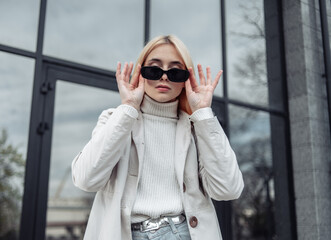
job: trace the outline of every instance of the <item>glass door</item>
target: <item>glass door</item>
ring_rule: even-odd
[[[49,58],[43,63],[42,76],[34,87],[34,100],[30,130],[29,149],[30,154],[27,183],[24,193],[23,214],[20,235],[20,239],[49,240],[83,239],[88,218],[95,193],[88,193],[80,190],[73,185],[71,174],[71,164],[74,158],[83,148],[88,141],[102,111],[106,109],[118,106],[120,102],[120,97],[118,91],[114,72],[97,69],[86,66]]]
[[[71,175],[71,163],[74,158],[89,140],[93,129],[97,122],[98,117],[103,110],[112,107],[117,107],[120,103],[120,98],[117,92],[97,88],[78,84],[60,80],[56,80],[56,85],[52,137],[48,191],[46,234],[46,240],[83,239],[84,232],[95,193],[88,193],[80,190],[73,185]]]

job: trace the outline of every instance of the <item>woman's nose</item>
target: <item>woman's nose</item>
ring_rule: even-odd
[[[168,81],[168,78],[166,73],[163,73],[163,74],[160,80],[163,80]]]

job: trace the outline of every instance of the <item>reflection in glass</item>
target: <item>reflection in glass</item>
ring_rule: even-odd
[[[40,0],[26,0],[22,1],[14,0],[8,1],[0,1],[0,44],[9,45],[15,47],[32,51],[35,51],[36,47],[37,30],[38,22],[39,10],[39,6]]]
[[[266,59],[265,37],[264,24],[264,8],[262,0],[245,1],[235,0],[227,1],[226,8],[227,25],[228,78],[229,92],[229,97],[246,102],[262,105],[268,105],[268,93],[267,82]]]
[[[34,60],[23,57],[19,57],[11,54],[0,53],[0,122],[0,238],[11,239],[18,239],[18,235],[20,220],[23,191],[25,168],[25,164],[27,148],[31,99],[32,97],[33,73],[34,69]]]
[[[144,1],[114,0],[98,0],[94,1],[86,0],[49,0],[47,4],[46,26],[45,33],[44,54],[72,61],[103,68],[115,70],[117,62],[131,61],[135,62],[136,59],[143,46],[144,36]]]
[[[61,81],[57,81],[52,143],[50,177],[49,184],[48,203],[47,220],[46,239],[82,239],[93,199],[95,193],[87,193],[80,190],[73,185],[71,177],[71,162],[89,140],[93,129],[97,122],[98,118],[102,111],[108,108],[118,106],[120,103],[119,93],[106,90],[89,87]]]
[[[272,162],[269,115],[267,113],[249,110],[233,106],[230,106],[230,123],[231,143],[236,153],[239,165],[244,177],[245,187],[243,192],[240,198],[232,202],[234,225],[234,240],[265,240],[274,239],[275,234],[274,223],[274,179],[272,166]]]
[[[211,67],[213,78],[219,70],[222,69],[221,56],[221,38],[220,15],[220,1],[215,0],[211,0],[207,3],[203,1],[181,0],[182,1],[168,0],[166,1],[151,1],[151,36],[152,38],[158,35],[164,35],[173,34],[179,37],[183,41],[190,51],[195,67],[200,62],[205,70],[207,66]],[[222,81],[221,81],[215,91],[215,95],[219,96],[223,95]]]

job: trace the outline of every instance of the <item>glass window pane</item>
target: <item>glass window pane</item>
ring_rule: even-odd
[[[103,110],[112,107],[116,107],[121,103],[119,93],[107,90],[99,89],[62,81],[57,81],[53,131],[52,141],[51,160],[48,201],[46,239],[82,239],[85,229],[92,202],[94,197],[94,193],[88,193],[80,190],[73,185],[71,175],[71,163],[74,158],[83,148],[85,144],[89,141],[92,131],[96,124],[99,116]]]
[[[9,239],[16,239],[19,229],[23,192],[26,156],[27,152],[27,148],[32,90],[33,83],[34,61],[24,57],[20,57],[10,54],[0,52],[0,117],[0,187],[0,236],[5,236]]]
[[[271,147],[270,124],[269,114],[262,112],[249,110],[234,106],[230,106],[230,127],[231,143],[237,156],[238,162],[244,177],[245,187],[243,192],[240,198],[232,202],[234,224],[233,228],[234,240],[247,239],[245,240],[262,239],[274,239],[275,235],[274,222],[274,201],[275,197],[274,184]]]
[[[115,0],[111,1],[105,0],[98,0],[94,1],[86,0],[49,0],[47,6],[46,26],[45,33],[44,54],[102,68],[115,70],[118,61],[131,61],[135,62],[143,46],[144,36],[143,32],[144,28],[144,1]]]
[[[246,1],[238,0],[226,1],[227,34],[228,84],[229,88],[228,90],[230,98],[250,103],[262,105],[268,105],[267,71],[266,70],[266,53],[264,27],[264,8],[262,0]]]
[[[211,67],[213,78],[219,70],[222,69],[221,54],[222,54],[221,45],[220,0],[211,0],[207,3],[203,1],[193,0],[184,0],[180,1],[170,0],[165,1],[151,1],[151,38],[160,35],[164,35],[173,34],[179,37],[183,41],[190,51],[195,66],[200,62],[205,70],[207,66]],[[222,96],[223,94],[222,82],[221,80],[215,91],[215,95]]]
[[[36,47],[37,32],[38,26],[39,7],[40,1],[38,0],[12,0],[8,1],[2,0],[4,1],[0,1],[0,43],[5,45],[9,45],[15,47],[32,51],[35,51]]]

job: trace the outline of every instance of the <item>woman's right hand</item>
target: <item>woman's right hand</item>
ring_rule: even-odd
[[[121,71],[121,64],[119,61],[117,65],[116,78],[118,87],[122,103],[122,104],[126,104],[131,106],[138,110],[139,112],[140,107],[144,94],[144,80],[140,75],[141,65],[138,64],[136,73],[133,76],[130,83],[130,76],[133,68],[133,64],[131,61],[130,64],[126,63],[124,64],[123,71]]]

